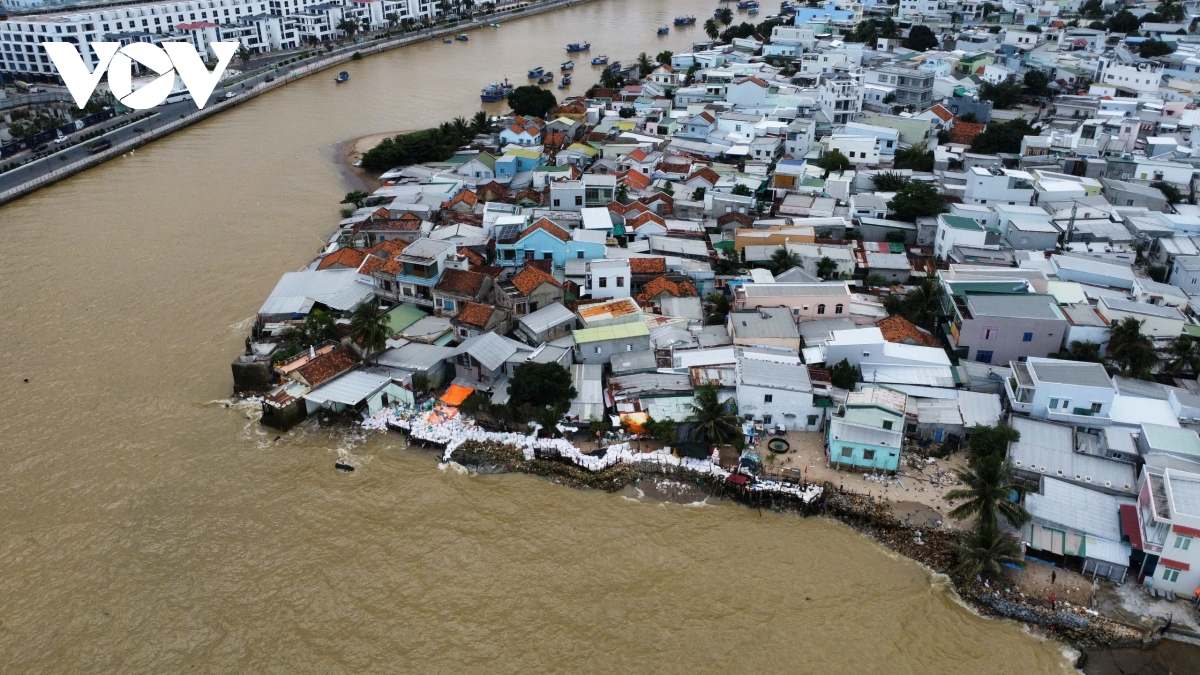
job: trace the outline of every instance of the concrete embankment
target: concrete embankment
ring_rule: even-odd
[[[160,125],[157,120],[150,130],[120,142],[105,150],[62,166],[0,193],[0,205],[15,200],[41,188],[53,184],[194,124],[294,81],[329,69],[352,60],[357,53],[365,57],[410,45],[450,36],[494,23],[499,23],[536,15],[585,3],[592,0],[559,0],[526,5],[518,11],[508,11],[479,16],[474,20],[394,37],[344,47],[327,54],[315,56],[280,75],[272,82],[259,82],[252,87],[239,91],[237,96],[212,102],[203,109]],[[56,156],[52,155],[38,162],[56,161]],[[91,142],[106,138],[102,135]]]

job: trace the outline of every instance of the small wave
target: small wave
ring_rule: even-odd
[[[460,475],[469,475],[470,471],[465,466],[453,461],[448,462],[442,462],[438,464],[438,469],[442,471],[451,470]]]
[[[682,504],[682,506],[687,507],[705,507],[714,506],[711,504],[707,501],[707,497],[700,499],[700,500],[688,503]]]

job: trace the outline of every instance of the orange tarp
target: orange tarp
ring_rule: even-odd
[[[445,394],[439,400],[449,405],[456,406],[460,405],[475,389],[452,384]]]
[[[624,413],[620,415],[620,419],[623,425],[632,433],[640,434],[645,433],[645,425],[649,420],[649,414],[642,412],[636,412],[632,413]]]

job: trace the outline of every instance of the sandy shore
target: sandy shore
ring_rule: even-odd
[[[340,144],[336,149],[345,171],[357,181],[365,184],[369,193],[383,184],[374,172],[363,169],[355,165],[361,158],[363,154],[374,147],[387,138],[402,134],[412,133],[413,130],[402,130],[368,135],[346,141]]]

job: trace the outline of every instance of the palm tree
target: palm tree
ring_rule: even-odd
[[[704,31],[712,40],[716,40],[719,36],[720,32],[715,20],[710,18],[704,23]]]
[[[817,263],[816,269],[818,277],[822,279],[831,279],[837,276],[838,274],[836,261],[828,257],[822,257]]]
[[[959,562],[954,571],[966,577],[980,576],[992,579],[998,578],[1002,571],[1002,564],[1010,564],[1023,567],[1025,562],[1020,556],[1019,546],[1014,542],[1004,537],[993,527],[981,527],[965,532],[957,548]]]
[[[722,402],[718,399],[718,392],[715,385],[703,385],[695,389],[692,413],[687,420],[696,423],[691,432],[692,441],[702,437],[711,443],[724,444],[740,437],[741,433],[738,422],[737,411],[732,399]]]
[[[350,335],[353,340],[361,344],[364,355],[371,355],[385,348],[387,340],[393,335],[385,312],[381,311],[377,298],[373,298],[370,302],[362,303],[355,309],[350,318]]]
[[[398,14],[394,12],[390,12],[385,15],[385,19],[389,22],[389,26],[393,26],[401,20]]]
[[[470,133],[471,129],[471,125],[463,116],[458,116],[453,119],[451,123],[454,133],[460,138],[466,138]]]
[[[780,274],[801,264],[801,260],[800,256],[784,247],[779,247],[773,253],[767,264],[768,268],[775,274]]]
[[[1195,340],[1189,335],[1181,335],[1173,340],[1168,350],[1168,358],[1163,371],[1172,374],[1180,374],[1184,372],[1200,373],[1200,341]]]
[[[344,18],[337,24],[336,29],[344,33],[348,37],[353,35],[359,29],[359,24],[352,19]]]
[[[1067,349],[1051,356],[1055,358],[1077,361],[1098,363],[1102,363],[1103,359],[1100,349],[1101,345],[1095,342],[1087,341],[1077,341],[1071,343]]]
[[[949,512],[949,516],[960,519],[978,515],[979,527],[996,527],[998,515],[1015,527],[1019,527],[1029,520],[1029,515],[1020,504],[1011,501],[1010,496],[1015,492],[1018,496],[1025,492],[1024,486],[1010,482],[1010,462],[1002,456],[985,456],[974,460],[970,467],[956,470],[956,475],[965,487],[950,492],[945,496],[949,500],[966,500]]]
[[[490,118],[485,111],[480,110],[476,112],[471,122],[472,128],[476,134],[484,134],[492,132],[492,123]]]
[[[1120,366],[1122,374],[1131,377],[1149,379],[1157,359],[1153,345],[1147,336],[1143,335],[1140,330],[1143,322],[1131,317],[1126,317],[1111,328],[1109,348],[1112,359]]]
[[[732,10],[726,7],[721,9],[719,18],[720,22],[726,26],[728,26],[732,23],[733,19],[733,14]]]
[[[637,57],[636,62],[639,68],[639,75],[644,78],[653,70],[655,66],[650,56],[645,52],[641,52]]]

